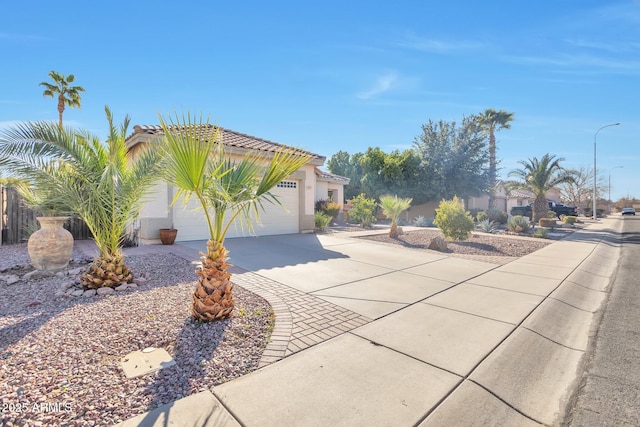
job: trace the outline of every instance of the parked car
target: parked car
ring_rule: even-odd
[[[563,204],[558,204],[552,201],[548,201],[548,209],[554,211],[559,219],[562,215],[569,216],[578,216],[578,211],[577,207],[570,207]],[[517,206],[512,208],[510,212],[512,216],[518,215],[525,216],[532,218],[533,203],[526,206]]]
[[[621,210],[621,214],[624,215],[634,215],[635,217],[635,208],[624,208]]]

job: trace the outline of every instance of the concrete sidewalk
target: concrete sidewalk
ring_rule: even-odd
[[[144,425],[324,425],[418,425],[431,426],[466,425],[550,425],[560,416],[585,352],[594,315],[604,299],[619,256],[619,219],[605,219],[541,250],[505,265],[461,259],[436,253],[426,253],[330,235],[275,236],[268,238],[227,240],[233,263],[270,283],[295,293],[281,308],[283,313],[295,304],[295,295],[328,305],[331,318],[331,308],[354,314],[359,320],[334,337],[288,353],[288,357],[207,392],[191,396],[125,422],[123,426]],[[171,250],[192,251],[191,244],[182,244]]]

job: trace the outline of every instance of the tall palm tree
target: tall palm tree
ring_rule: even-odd
[[[209,229],[210,236],[206,254],[202,253],[202,266],[196,271],[199,277],[192,304],[192,315],[203,322],[226,318],[231,314],[235,304],[232,293],[233,285],[230,281],[228,254],[223,242],[229,228],[237,219],[243,227],[252,228],[252,218],[259,219],[264,202],[279,203],[277,198],[269,192],[277,184],[309,161],[309,156],[300,150],[284,148],[274,153],[271,159],[246,156],[237,162],[225,155],[223,143],[218,140],[218,128],[187,113],[186,117],[165,120],[160,116],[160,121],[164,135],[164,169],[167,181],[178,189],[173,203],[181,198],[185,204],[194,195],[202,207]]]
[[[397,222],[402,212],[409,208],[413,199],[411,198],[400,198],[396,195],[381,195],[379,205],[382,209],[385,216],[391,220],[391,228],[389,234],[390,238],[396,238],[399,236],[399,232]]]
[[[69,86],[75,79],[73,73],[66,77],[64,74],[60,74],[55,71],[51,71],[48,75],[52,78],[53,83],[46,82],[42,82],[38,85],[46,87],[43,93],[43,97],[58,97],[59,126],[63,127],[63,113],[65,109],[65,106],[81,108],[81,100],[80,93],[86,90],[80,86]]]
[[[113,123],[113,117],[109,108],[105,107],[110,132],[106,144],[86,131],[63,128],[51,122],[26,123],[0,132],[0,168],[11,170],[14,175],[29,179],[31,190],[46,198],[54,198],[58,205],[65,206],[78,215],[87,225],[94,237],[99,253],[87,272],[80,278],[85,288],[114,287],[129,282],[134,278],[124,262],[122,244],[127,226],[135,217],[139,211],[141,199],[157,179],[160,158],[158,147],[146,147],[132,159],[125,145],[127,130],[130,120],[128,115],[118,129]]]
[[[495,132],[504,129],[510,129],[510,122],[514,120],[513,114],[504,110],[497,111],[490,108],[479,114],[478,119],[479,124],[483,127],[485,131],[489,136],[489,182],[491,187],[489,197],[489,208],[493,209],[496,208],[495,203],[495,193],[497,181],[496,141],[495,136]]]
[[[546,194],[549,190],[558,185],[564,183],[569,183],[573,181],[571,173],[560,166],[560,162],[565,158],[557,158],[553,155],[547,153],[540,159],[534,157],[525,161],[518,161],[524,168],[512,171],[508,174],[518,178],[522,181],[515,187],[526,189],[534,193],[536,197],[534,202],[533,211],[533,221],[537,223],[540,218],[544,218],[549,209]]]

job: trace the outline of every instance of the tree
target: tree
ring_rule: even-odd
[[[426,199],[421,197],[420,172],[420,160],[412,149],[401,152],[396,150],[390,153],[385,153],[378,147],[369,147],[365,153],[357,153],[350,155],[346,152],[340,151],[330,158],[328,162],[328,167],[331,173],[349,177],[351,181],[345,188],[345,199],[352,199],[361,193],[366,193],[369,197],[378,198],[385,194],[391,193],[414,198],[420,202]]]
[[[571,169],[567,171],[574,178],[573,182],[562,183],[558,187],[562,200],[573,206],[584,207],[590,205],[593,195],[593,168],[582,166],[576,169]],[[602,176],[597,179],[597,193],[602,194],[606,194],[607,190],[607,184]]]
[[[32,191],[40,195],[40,202],[54,202],[75,212],[86,224],[93,235],[99,254],[87,272],[80,277],[85,288],[116,287],[123,283],[130,283],[133,277],[126,266],[121,248],[126,228],[137,215],[140,207],[140,201],[157,179],[160,158],[156,148],[149,146],[137,153],[135,160],[130,157],[125,141],[130,120],[128,115],[119,129],[113,123],[113,117],[109,108],[105,107],[110,134],[105,144],[87,131],[66,129],[50,122],[26,123],[0,132],[0,166],[10,169],[14,175],[28,180]]]
[[[69,86],[73,83],[75,78],[73,73],[66,77],[64,74],[60,74],[55,71],[51,71],[49,75],[54,83],[42,82],[38,85],[46,87],[43,93],[43,97],[58,97],[58,104],[57,108],[59,115],[59,125],[62,129],[63,123],[63,114],[66,105],[71,108],[76,107],[80,108],[81,100],[80,93],[86,90],[80,86]]]
[[[488,175],[487,170],[488,156],[482,130],[475,116],[463,117],[460,126],[455,122],[446,122],[442,120],[435,122],[431,120],[426,124],[422,125],[422,134],[414,139],[414,149],[421,161],[422,168],[420,177],[421,189],[425,198],[429,200],[450,199],[455,195],[465,198],[478,195],[487,190],[488,186]]]
[[[391,220],[391,228],[389,234],[390,238],[396,238],[399,236],[399,232],[397,222],[401,213],[411,206],[412,198],[400,198],[396,195],[381,195],[379,205],[382,210],[384,215]]]
[[[545,218],[548,211],[548,204],[546,198],[546,193],[552,188],[564,183],[574,181],[570,172],[561,167],[560,163],[565,158],[557,158],[553,155],[546,153],[540,160],[534,157],[525,161],[518,161],[524,168],[511,171],[509,175],[520,179],[519,188],[527,189],[535,194],[536,198],[533,207],[533,221],[537,223],[540,218]]]
[[[496,178],[497,167],[496,154],[496,145],[495,132],[504,129],[510,129],[510,122],[513,121],[513,114],[503,110],[487,109],[478,116],[478,122],[483,129],[489,136],[489,208],[496,208],[495,203],[495,193],[497,181]]]
[[[269,159],[247,156],[237,162],[225,155],[223,143],[218,140],[218,128],[188,114],[181,119],[176,116],[174,120],[159,118],[166,139],[163,146],[164,170],[167,181],[178,189],[174,202],[181,197],[185,203],[194,195],[200,203],[208,224],[210,235],[202,265],[197,272],[199,277],[192,304],[192,315],[199,320],[206,321],[227,318],[231,313],[235,305],[232,293],[227,252],[223,242],[228,230],[236,218],[243,225],[252,228],[252,215],[258,219],[264,202],[279,203],[277,198],[269,192],[277,184],[309,161],[308,153],[296,149],[285,147],[273,154],[265,169],[262,164]]]

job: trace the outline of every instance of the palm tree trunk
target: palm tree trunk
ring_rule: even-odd
[[[232,292],[233,286],[230,280],[231,275],[226,271],[230,266],[227,262],[227,252],[222,243],[213,240],[209,240],[207,246],[207,254],[202,254],[203,263],[201,268],[195,272],[200,276],[193,296],[192,309],[192,316],[200,320],[206,322],[218,319],[223,319],[229,316],[233,310],[235,303]]]
[[[495,135],[492,129],[489,136],[489,155],[490,159],[489,170],[489,183],[490,187],[489,196],[489,209],[496,209],[495,191],[496,189],[496,144]]]
[[[58,101],[59,122],[60,129],[61,128],[63,127],[63,116],[65,101],[64,95],[60,94]]]
[[[549,209],[548,203],[545,196],[537,196],[534,202],[532,215],[533,217],[533,222],[537,224],[540,218],[545,218],[547,213]]]

